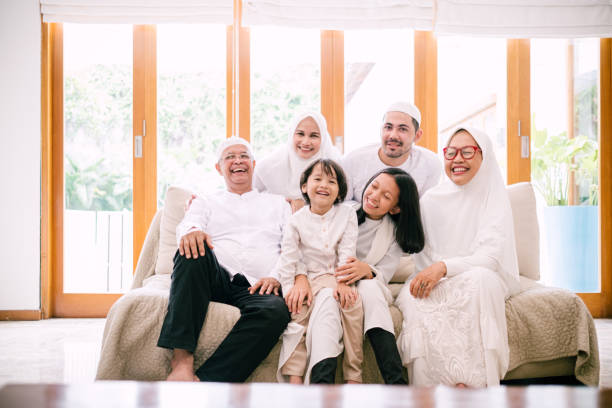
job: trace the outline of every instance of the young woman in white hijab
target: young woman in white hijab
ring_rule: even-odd
[[[508,368],[509,358],[505,312],[505,299],[518,290],[519,283],[511,207],[490,139],[482,132],[469,128],[459,128],[451,135],[444,150],[445,178],[440,184],[427,192],[420,201],[426,241],[423,251],[413,257],[418,273],[404,286],[396,301],[403,314],[403,327],[398,343],[411,384],[420,385],[440,384],[476,387],[499,385]]]
[[[340,159],[340,154],[332,144],[325,119],[319,112],[306,112],[295,117],[289,129],[287,143],[257,163],[254,178],[254,187],[261,192],[267,192],[282,195],[291,203],[292,211],[296,211],[304,205],[300,188],[300,177],[303,172],[311,163],[320,158],[329,159],[336,161]]]

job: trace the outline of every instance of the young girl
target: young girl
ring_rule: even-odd
[[[386,384],[405,384],[402,372],[402,364],[394,333],[394,328],[389,306],[394,301],[388,284],[398,268],[402,252],[410,254],[420,252],[424,246],[424,235],[420,212],[417,186],[409,174],[398,168],[386,168],[373,175],[367,183],[362,194],[361,206],[358,210],[359,234],[357,243],[356,258],[337,268],[338,280],[350,284],[357,282],[358,291],[363,303],[364,315],[364,331],[372,346],[382,377]]]
[[[336,267],[344,264],[355,255],[358,230],[356,213],[352,207],[342,204],[347,192],[346,178],[340,166],[332,160],[320,159],[311,164],[303,173],[300,180],[302,194],[307,205],[292,215],[285,227],[277,270],[288,307],[292,315],[292,321],[284,334],[279,367],[281,378],[289,377],[290,383],[303,383],[308,365],[308,353],[305,343],[306,330],[316,297],[320,291],[331,290],[337,302],[334,307],[340,307],[345,353],[343,367],[344,379],[350,383],[361,383],[363,315],[361,302],[354,287],[337,281],[334,275]]]

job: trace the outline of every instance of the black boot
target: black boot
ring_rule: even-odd
[[[311,383],[316,384],[334,384],[335,380],[335,376],[337,365],[337,357],[332,357],[320,361],[314,365],[311,371]]]
[[[395,336],[386,330],[379,328],[372,328],[366,332],[367,335],[374,352],[378,366],[382,375],[385,384],[407,384],[403,376],[402,364],[396,342]]]

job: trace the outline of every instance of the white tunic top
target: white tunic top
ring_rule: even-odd
[[[371,177],[378,171],[388,167],[393,167],[387,165],[381,161],[378,155],[378,151],[380,147],[380,142],[362,147],[349,153],[342,159],[341,163],[347,175],[349,187],[346,199],[361,202],[362,194],[366,184]],[[396,167],[400,168],[410,174],[416,183],[420,196],[439,182],[442,171],[442,165],[436,154],[427,149],[419,146],[413,145],[405,162]]]
[[[279,277],[273,275],[275,265],[278,259],[284,225],[291,215],[291,208],[282,196],[258,192],[254,190],[240,195],[225,191],[194,199],[184,218],[177,227],[177,241],[190,230],[201,230],[210,235],[216,256],[220,264],[233,276],[239,272],[253,284],[263,277]]]
[[[358,230],[356,212],[350,205],[336,204],[325,215],[318,215],[310,211],[310,206],[304,207],[291,216],[285,228],[282,241],[282,253],[277,266],[283,293],[287,294],[293,286],[296,274],[307,274],[310,281],[321,274],[334,274],[337,266],[346,263],[348,257],[355,257]]]
[[[399,266],[400,257],[402,253],[401,249],[394,239],[386,251],[385,255],[373,265],[370,266],[376,274],[378,279],[381,279],[383,283],[388,284]],[[359,260],[366,261],[368,255],[375,240],[376,234],[383,224],[383,219],[377,220],[373,220],[366,217],[365,221],[358,227],[358,236],[356,253]]]

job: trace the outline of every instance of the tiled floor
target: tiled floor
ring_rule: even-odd
[[[94,380],[104,325],[104,319],[50,319],[34,322],[0,322],[0,386],[8,382],[33,383],[41,382],[48,383],[86,383]],[[596,319],[601,365],[600,387],[612,387],[612,319]]]

